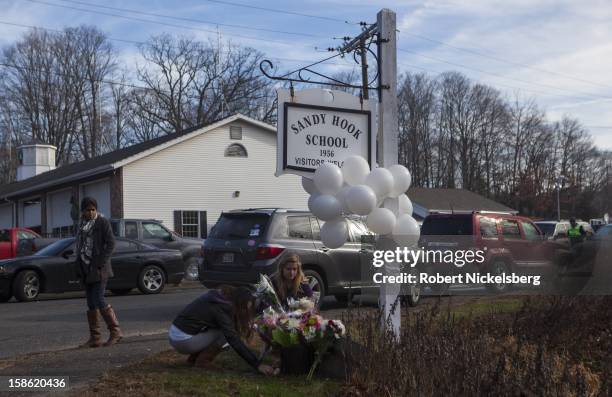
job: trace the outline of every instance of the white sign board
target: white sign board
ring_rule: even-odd
[[[277,175],[290,173],[309,177],[323,162],[332,162],[341,167],[346,158],[353,155],[359,155],[367,159],[372,167],[376,164],[376,131],[373,117],[376,104],[374,101],[363,101],[362,105],[359,98],[344,92],[321,89],[297,90],[292,98],[289,90],[277,89],[278,97]]]

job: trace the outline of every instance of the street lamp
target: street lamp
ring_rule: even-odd
[[[561,219],[560,212],[560,189],[562,186],[566,178],[564,175],[559,175],[556,179],[555,186],[557,194],[557,219],[558,223]]]

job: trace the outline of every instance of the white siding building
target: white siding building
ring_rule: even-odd
[[[274,176],[276,157],[276,128],[242,115],[235,115],[211,125],[163,137],[88,160],[58,168],[9,185],[0,186],[0,227],[19,226],[30,227],[45,234],[70,233],[74,214],[73,203],[79,203],[82,197],[92,196],[97,199],[100,212],[113,218],[151,218],[160,220],[180,234],[203,238],[222,212],[233,209],[262,207],[307,208],[307,193],[302,190],[300,177],[294,175]]]

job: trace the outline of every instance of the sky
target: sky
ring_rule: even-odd
[[[127,42],[144,42],[150,37],[163,32],[206,40],[220,40],[253,47],[262,52],[281,70],[292,70],[332,55],[326,48],[341,46],[343,36],[355,37],[360,31],[359,21],[374,23],[381,8],[389,8],[397,14],[398,42],[398,72],[424,72],[433,76],[451,70],[461,72],[473,81],[493,86],[510,99],[533,100],[546,112],[549,122],[568,116],[577,118],[590,132],[597,147],[612,151],[612,23],[612,2],[608,0],[398,0],[392,1],[372,0],[354,1],[340,0],[262,1],[244,0],[122,0],[0,0],[0,47],[14,43],[30,26],[58,30],[68,26],[94,25],[107,34],[124,64],[135,65],[141,62],[136,44]],[[350,59],[335,58],[316,69],[328,74],[353,70],[357,65]]]

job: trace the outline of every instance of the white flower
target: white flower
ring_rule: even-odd
[[[300,326],[300,320],[296,318],[289,318],[288,323],[287,321],[287,326],[289,330],[294,330],[299,328]]]

